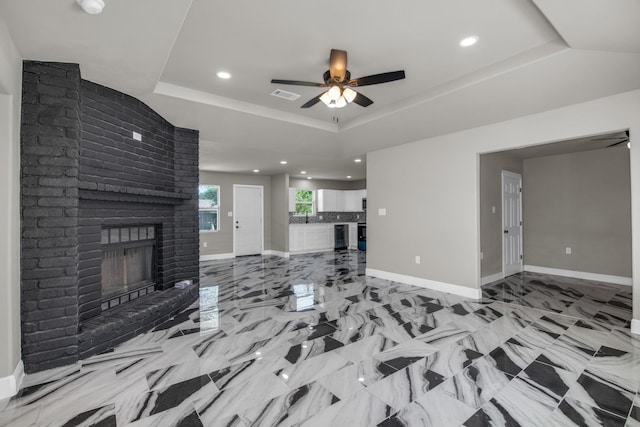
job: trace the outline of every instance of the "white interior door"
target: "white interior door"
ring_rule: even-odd
[[[502,176],[503,199],[502,208],[503,242],[502,248],[503,258],[503,271],[504,277],[506,277],[523,271],[522,241],[522,180],[521,175],[514,173],[503,171]]]
[[[261,254],[263,247],[263,186],[234,185],[234,252],[236,256]]]

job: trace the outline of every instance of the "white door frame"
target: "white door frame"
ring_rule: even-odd
[[[522,190],[522,175],[520,174],[503,170],[501,173],[501,204],[502,208],[501,233],[504,233],[505,227],[505,208],[504,204],[505,186],[505,177],[515,178],[519,180],[519,186]],[[520,246],[519,250],[521,255],[520,262],[520,272],[522,272],[524,263],[523,256],[523,245],[522,206],[522,191],[520,191],[519,201],[520,223],[519,231],[520,235],[520,240],[519,238]],[[505,254],[505,239],[503,234],[501,234],[502,258],[501,262],[502,266],[502,277],[507,277],[506,273]]]
[[[240,187],[251,188],[256,188],[260,190],[261,197],[260,204],[261,230],[261,243],[260,254],[264,253],[264,187],[260,185],[237,184],[233,184],[233,224],[232,222],[233,230],[233,248],[234,258],[236,255],[236,214],[237,210],[236,201],[236,189]]]

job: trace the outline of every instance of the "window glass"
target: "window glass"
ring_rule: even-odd
[[[314,215],[313,202],[313,191],[309,190],[296,190],[295,215]]]
[[[199,231],[219,231],[219,186],[215,185],[199,185]]]

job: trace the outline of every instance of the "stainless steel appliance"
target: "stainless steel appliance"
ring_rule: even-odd
[[[359,250],[360,250],[366,251],[366,223],[358,223],[357,230],[358,239],[357,244]]]
[[[337,249],[348,249],[348,225],[344,224],[336,224],[334,227],[334,247],[337,251]]]

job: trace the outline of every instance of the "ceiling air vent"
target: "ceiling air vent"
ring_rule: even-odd
[[[298,99],[301,95],[283,90],[279,89],[275,89],[271,94],[273,96],[285,99],[291,101]]]

